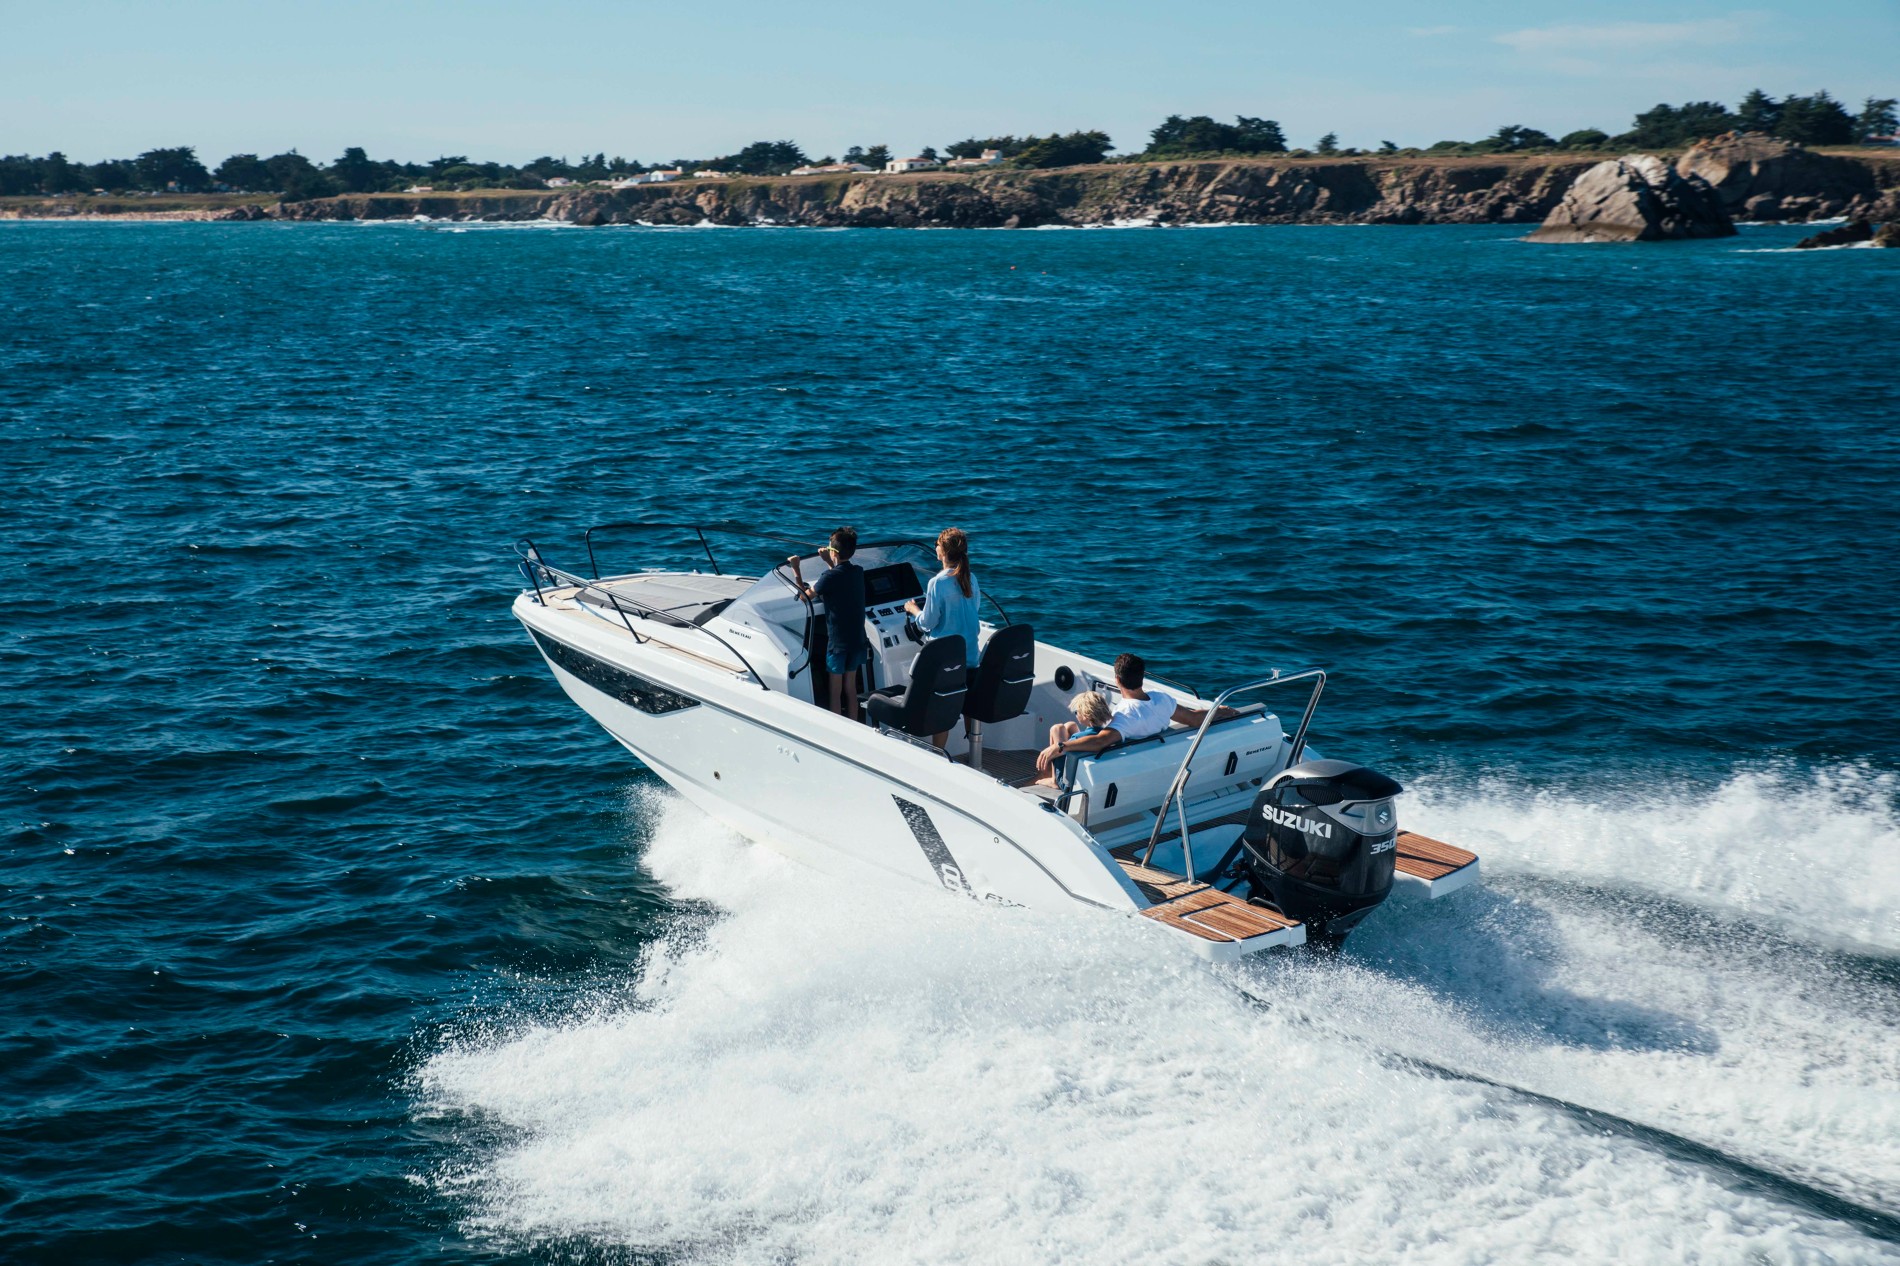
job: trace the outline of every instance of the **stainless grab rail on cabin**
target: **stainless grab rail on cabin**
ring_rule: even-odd
[[[538,548],[530,538],[521,538],[515,546],[524,574],[534,586],[537,602],[545,606],[547,601],[542,589],[543,577],[550,589],[568,587],[595,592],[606,599],[636,643],[643,645],[652,638],[642,636],[633,626],[628,611],[629,606],[645,619],[698,633],[715,641],[736,659],[759,687],[769,692],[770,688],[745,657],[722,636],[664,609],[630,598],[624,598],[601,585],[549,564],[540,555]]]
[[[693,532],[715,575],[725,575],[707,538],[708,531],[720,535],[738,536],[798,547],[801,553],[815,552],[817,546],[811,542],[759,531],[747,525],[724,521],[702,523],[688,523],[665,521],[629,521],[594,525],[585,530],[583,537],[594,579],[599,579],[599,569],[594,550],[593,535],[597,532],[648,529],[684,530]]]
[[[760,531],[748,525],[727,521],[696,523],[665,521],[628,521],[594,525],[586,529],[583,538],[593,578],[598,580],[601,576],[592,538],[596,532],[654,529],[692,531],[715,576],[725,574],[707,537],[708,533],[742,537],[796,548],[801,555],[816,554],[820,544],[791,537]],[[934,546],[912,538],[894,538],[889,540],[861,541],[858,547],[860,551],[904,545],[916,548],[928,557],[934,552]],[[1007,611],[991,593],[985,590],[981,596],[997,613],[1005,627],[1014,623]]]
[[[1208,708],[1160,807],[1142,861],[1143,866],[1148,865],[1161,836],[1169,807],[1177,808],[1186,878],[1195,879],[1191,837],[1183,791],[1192,771],[1192,762],[1204,737],[1214,723],[1218,711],[1233,697],[1270,686],[1308,679],[1315,679],[1314,688],[1292,740],[1284,768],[1291,768],[1299,760],[1314,713],[1326,683],[1327,673],[1322,669],[1310,669],[1288,674],[1276,671],[1272,676],[1239,684],[1222,692]]]

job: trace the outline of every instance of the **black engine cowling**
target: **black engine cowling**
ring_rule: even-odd
[[[1402,791],[1401,784],[1371,769],[1340,760],[1310,760],[1288,769],[1270,780],[1256,796],[1243,835],[1242,863],[1254,896],[1270,900],[1288,916],[1307,923],[1311,939],[1339,939],[1388,896],[1395,872],[1397,819],[1392,799]]]

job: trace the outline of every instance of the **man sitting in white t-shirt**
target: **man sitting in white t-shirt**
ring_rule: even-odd
[[[1181,706],[1165,692],[1145,690],[1145,662],[1135,654],[1123,653],[1113,663],[1119,696],[1110,701],[1111,713],[1109,724],[1095,732],[1050,745],[1038,754],[1037,769],[1046,774],[1063,755],[1098,752],[1123,742],[1130,742],[1162,733],[1173,722],[1198,727],[1206,715],[1205,711]],[[1239,715],[1234,709],[1222,705],[1214,717],[1217,722]]]

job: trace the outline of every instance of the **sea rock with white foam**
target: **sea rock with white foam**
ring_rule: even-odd
[[[1682,174],[1654,155],[1633,154],[1599,163],[1581,175],[1530,240],[1551,243],[1587,243],[1674,240],[1733,236],[1737,230],[1714,189],[1700,177]]]
[[[1872,241],[1874,237],[1873,227],[1865,220],[1855,220],[1845,225],[1818,233],[1803,239],[1796,244],[1796,249],[1811,249],[1858,244]]]

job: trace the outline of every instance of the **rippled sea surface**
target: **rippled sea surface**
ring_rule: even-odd
[[[64,1262],[1477,1262],[1572,1256],[1609,1262],[1900,1261],[1900,371],[1900,251],[1787,251],[1803,229],[1755,228],[1728,242],[1620,248],[1529,247],[1512,228],[972,232],[571,230],[429,225],[0,224],[0,417],[10,580],[0,597],[5,846],[0,858],[0,1260]],[[935,894],[826,883],[678,803],[565,700],[509,615],[516,536],[571,564],[587,524],[640,518],[741,520],[803,536],[849,521],[883,536],[967,527],[985,586],[1045,638],[1100,652],[1138,648],[1158,670],[1209,687],[1271,666],[1333,669],[1317,742],[1399,776],[1409,824],[1483,853],[1487,885],[1430,906],[1393,901],[1331,962],[1292,956],[1210,970],[1122,920],[978,907]]]

